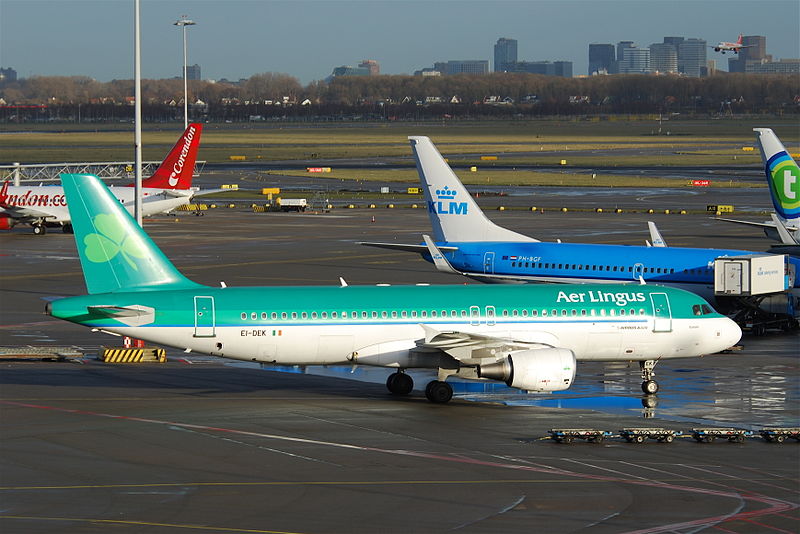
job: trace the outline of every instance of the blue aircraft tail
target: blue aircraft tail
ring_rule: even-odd
[[[756,138],[761,154],[762,160],[765,166],[765,172],[770,191],[773,204],[777,214],[785,220],[796,219],[800,216],[800,170],[797,164],[771,129],[767,128],[754,128]]]

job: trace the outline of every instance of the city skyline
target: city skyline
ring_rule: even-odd
[[[751,1],[626,0],[506,1],[489,2],[455,1],[426,2],[406,1],[279,1],[229,0],[225,2],[178,0],[142,1],[143,78],[171,78],[181,75],[182,38],[173,24],[184,13],[198,24],[188,29],[189,65],[200,64],[204,79],[239,79],[263,72],[284,73],[297,78],[303,85],[328,77],[336,66],[357,65],[366,58],[378,61],[381,74],[409,74],[438,62],[454,60],[487,60],[494,71],[494,47],[500,37],[517,40],[519,61],[571,61],[575,76],[588,72],[588,44],[631,41],[643,48],[672,35],[706,40],[710,46],[722,40],[734,40],[738,34],[767,36],[768,53],[778,60],[800,57],[797,21],[800,17],[800,3],[793,0],[769,0],[755,4]],[[20,77],[85,75],[101,81],[133,78],[133,0],[0,0],[0,68],[14,68]],[[708,59],[716,59],[718,70],[727,70],[730,54],[724,55],[708,50]]]

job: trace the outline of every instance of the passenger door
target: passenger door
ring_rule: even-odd
[[[215,313],[214,298],[209,296],[194,296],[194,320],[195,324],[194,337],[215,337]]]
[[[651,293],[650,297],[653,309],[653,332],[672,332],[672,322],[671,311],[668,297],[666,293]]]

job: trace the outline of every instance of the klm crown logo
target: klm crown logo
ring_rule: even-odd
[[[435,193],[440,200],[445,199],[454,199],[457,194],[457,191],[451,190],[446,186],[442,189],[437,189]]]
[[[441,215],[466,215],[468,212],[468,206],[467,202],[458,202],[454,201],[458,193],[457,191],[450,189],[447,185],[443,188],[434,190],[437,200],[428,202],[428,206],[429,212]]]

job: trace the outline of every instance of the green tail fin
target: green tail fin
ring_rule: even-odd
[[[122,290],[191,288],[200,286],[182,275],[152,241],[100,179],[92,175],[62,174],[61,177],[80,259],[88,292],[92,294]]]

